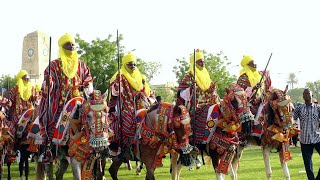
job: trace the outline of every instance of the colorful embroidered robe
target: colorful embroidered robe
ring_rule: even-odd
[[[27,110],[34,107],[33,106],[34,101],[36,101],[35,92],[35,90],[32,86],[32,94],[28,100],[29,101],[25,101],[20,97],[17,84],[9,91],[8,98],[12,103],[11,107],[9,107],[9,120],[7,123],[10,129],[10,133],[12,133],[12,135],[15,135],[16,131],[16,126],[19,120],[21,115]]]
[[[211,105],[216,104],[220,102],[218,94],[216,93],[215,86],[211,85],[206,91],[201,90],[198,86],[196,89],[196,101],[195,124],[192,124],[193,128],[195,126],[194,130],[195,128],[196,136],[196,143],[202,143],[204,136],[206,136],[209,134],[205,134],[206,125],[208,110]],[[193,76],[190,72],[185,75],[185,76],[179,84],[178,89],[177,101],[176,103],[180,104],[185,105],[190,108],[189,109],[191,118],[193,118],[192,115],[193,103],[194,105],[192,98],[191,101],[186,103],[184,99],[180,96],[180,93],[184,90],[188,88],[190,88],[190,98],[192,95],[193,89],[192,84],[193,80]],[[190,138],[191,141],[193,141],[193,138]]]
[[[49,75],[48,66],[44,72],[44,79],[42,93],[42,98],[40,102],[39,117],[39,122],[41,126],[40,133],[40,138],[38,142],[44,144],[47,137],[48,139],[47,143],[50,143],[52,140],[55,127],[61,112],[64,106],[64,104],[72,98],[80,95],[80,91],[91,82],[93,81],[90,71],[89,67],[82,61],[78,60],[78,69],[76,75],[70,80],[63,72],[61,59],[56,59],[58,60],[53,60],[50,64],[50,74],[52,81],[49,87],[50,98],[48,102],[48,97],[47,80]],[[47,104],[50,103],[50,106]],[[50,109],[47,108],[50,107]]]

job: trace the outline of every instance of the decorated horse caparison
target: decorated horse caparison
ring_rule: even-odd
[[[3,167],[4,163],[7,163],[8,169],[8,176],[7,174],[8,179],[11,179],[10,168],[11,163],[15,161],[14,148],[13,146],[14,142],[14,137],[10,132],[9,128],[6,123],[7,117],[7,109],[4,107],[0,105],[0,151],[1,155],[0,168],[0,179],[2,179],[3,173]]]
[[[189,160],[188,153],[192,150],[192,146],[189,143],[189,136],[191,132],[190,121],[190,117],[185,106],[178,106],[163,102],[164,103],[158,103],[154,105],[149,109],[140,110],[137,116],[137,127],[134,149],[134,153],[137,159],[144,163],[146,167],[146,179],[151,180],[155,180],[154,172],[156,168],[162,166],[162,159],[165,154],[172,152],[178,152],[185,161],[184,162],[188,165]],[[119,158],[115,156],[109,170],[112,179],[117,180],[117,176],[118,170],[122,163]]]
[[[102,95],[100,91],[96,90],[89,96],[85,94],[84,98],[80,97],[76,97],[68,101],[65,106],[61,117],[56,126],[53,142],[54,142],[58,145],[69,145],[68,156],[69,157],[74,179],[103,179],[104,171],[103,171],[105,163],[105,155],[104,153],[109,144],[108,139],[112,132],[109,131],[108,118],[108,109],[106,101],[106,94]],[[63,167],[62,173],[56,174],[58,179],[63,179],[63,174],[67,169],[67,167]]]
[[[205,118],[202,122],[199,117],[197,121],[191,125],[197,125],[195,129],[197,137],[195,137],[196,141],[196,145],[199,150],[204,152],[211,157],[214,169],[215,169],[217,179],[223,179],[228,170],[229,165],[235,153],[235,151],[239,143],[237,132],[241,132],[241,124],[250,122],[253,118],[253,116],[250,110],[245,91],[240,86],[233,84],[227,91],[222,102],[206,107],[201,110]],[[178,180],[181,172],[181,165],[178,159],[178,155],[173,153],[171,158],[172,170],[172,180]]]
[[[299,131],[294,125],[292,116],[293,108],[290,97],[287,94],[287,89],[283,91],[275,88],[272,88],[266,95],[263,103],[261,107],[261,116],[257,117],[258,123],[258,127],[262,128],[261,140],[256,142],[257,138],[252,136],[241,136],[242,146],[238,146],[237,153],[232,162],[233,171],[231,171],[231,175],[232,179],[237,179],[237,171],[239,163],[243,150],[248,143],[261,145],[264,161],[267,179],[270,180],[272,173],[270,162],[270,153],[272,149],[275,149],[279,154],[280,161],[283,172],[286,179],[288,180],[290,179],[290,175],[287,163],[288,160],[291,160],[291,156],[289,147],[290,145],[290,138],[295,135],[299,133]]]

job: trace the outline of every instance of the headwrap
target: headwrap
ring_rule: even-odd
[[[137,91],[141,91],[143,89],[143,85],[142,81],[143,77],[138,68],[137,68],[131,73],[128,72],[125,67],[127,63],[131,62],[135,62],[136,64],[136,59],[134,55],[130,52],[122,58],[122,63],[120,71],[120,74],[123,74],[132,87]],[[111,79],[110,82],[112,82],[116,79],[118,72],[116,72]],[[150,92],[146,92],[146,95],[149,96],[150,94]],[[146,82],[145,82],[146,84],[148,83]]]
[[[37,84],[36,83],[35,88],[37,92],[41,92],[41,85]]]
[[[145,75],[142,75],[142,79],[145,81],[144,85],[144,89],[147,96],[148,97],[149,97],[151,93],[151,89],[149,83],[148,83]]]
[[[75,75],[78,69],[78,55],[77,51],[69,51],[63,48],[63,45],[68,42],[75,43],[75,40],[72,35],[71,35],[67,33],[60,37],[60,38],[58,42],[59,48],[59,56],[62,62],[62,69],[64,74],[69,78],[73,78]]]
[[[24,101],[28,101],[32,94],[32,87],[31,82],[24,82],[22,78],[23,76],[28,75],[27,71],[23,70],[19,70],[21,71],[17,74],[16,78],[17,82],[16,84],[18,87],[18,91],[20,96]]]
[[[244,55],[241,61],[241,66],[243,67],[240,71],[240,76],[245,73],[248,77],[251,87],[253,87],[260,81],[261,77],[260,73],[256,70],[253,71],[248,65],[252,60],[253,62],[253,58],[251,56],[245,55]],[[261,90],[258,90],[258,94],[260,94],[259,91]]]
[[[211,84],[211,80],[208,72],[206,68],[204,67],[200,70],[197,66],[196,69],[196,78],[195,80],[199,88],[204,91],[208,89],[209,88]],[[194,74],[194,55],[193,53],[190,57],[190,61],[189,72],[192,74]],[[198,59],[203,59],[204,61],[204,57],[203,52],[198,49],[197,48],[195,55],[196,56],[195,61],[200,60]]]

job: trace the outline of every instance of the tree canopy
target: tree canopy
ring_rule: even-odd
[[[93,84],[95,89],[99,89],[103,92],[109,88],[109,82],[111,78],[118,70],[118,63],[117,40],[110,34],[106,39],[102,39],[98,38],[89,42],[82,39],[78,33],[75,38],[79,46],[79,51],[80,59],[84,60],[90,69],[92,75],[94,79],[94,83]],[[141,73],[145,74],[149,81],[157,74],[161,65],[159,62],[148,61],[148,62],[141,59],[137,57],[137,66]],[[124,46],[120,46],[119,48],[120,60],[121,64],[121,58],[126,52]],[[123,39],[123,35],[119,35],[119,45]]]
[[[0,95],[3,94],[3,96],[7,96],[7,95],[10,90],[16,83],[16,78],[14,77],[9,76],[11,75],[2,75],[0,78],[0,90],[1,94]]]
[[[227,70],[227,68],[231,63],[225,55],[221,52],[215,54],[211,53],[207,53],[206,51],[203,51],[204,55],[205,62],[205,66],[207,69],[209,73],[211,80],[216,82],[217,86],[217,91],[220,96],[223,96],[225,93],[225,88],[230,87],[231,84],[236,82],[236,76],[230,74]],[[173,67],[173,72],[175,73],[176,77],[178,80],[178,82],[180,82],[189,69],[189,56],[188,58],[176,59],[177,63],[178,64]]]

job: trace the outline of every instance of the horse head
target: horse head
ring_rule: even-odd
[[[271,127],[268,129],[273,129],[277,132],[279,131],[280,133],[276,133],[275,139],[282,141],[291,137],[289,131],[294,129],[293,120],[293,106],[291,102],[290,96],[286,95],[286,90],[284,91],[275,88],[270,91],[270,93],[269,100],[267,106],[267,110],[266,127]]]
[[[172,128],[175,135],[174,148],[174,149],[179,150],[181,150],[182,154],[189,154],[192,149],[190,145],[189,144],[189,137],[191,133],[190,115],[189,115],[188,111],[185,106],[181,105],[177,106],[174,106],[173,111]]]
[[[108,116],[108,112],[109,108],[108,108],[106,100],[106,96],[103,96],[99,90],[94,90],[92,94],[89,96],[85,94],[85,100],[81,108],[80,113],[80,117],[79,117],[82,124],[82,128],[84,129],[86,134],[88,137],[88,139],[90,146],[97,150],[101,150],[108,146],[109,144],[108,140],[109,136],[108,131],[109,131]]]
[[[234,132],[238,131],[241,125],[242,124],[246,123],[250,123],[253,119],[253,115],[250,110],[250,105],[248,101],[247,95],[244,90],[240,86],[236,84],[232,84],[231,87],[226,89],[226,93],[221,103],[220,108],[224,121],[224,127],[227,132]]]
[[[139,91],[138,93],[137,91],[134,97],[135,104],[136,110],[145,109],[147,109],[152,105],[150,101],[144,92]]]

